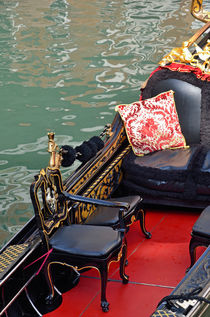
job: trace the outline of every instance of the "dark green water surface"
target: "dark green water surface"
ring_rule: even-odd
[[[56,141],[59,145],[66,144],[75,146],[95,135],[99,135],[106,123],[111,123],[115,113],[114,107],[120,103],[129,103],[138,100],[140,87],[161,58],[165,54],[172,48],[179,45],[190,37],[202,24],[192,18],[189,11],[191,1],[170,0],[114,0],[71,0],[19,0],[0,0],[0,7],[0,181],[0,245],[2,245],[29,220],[33,213],[29,195],[29,187],[33,179],[33,175],[48,164],[49,156],[47,152],[47,132],[54,131],[56,135]]]

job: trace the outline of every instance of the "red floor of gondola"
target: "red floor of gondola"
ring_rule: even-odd
[[[190,263],[188,247],[190,239],[190,233],[193,225],[199,215],[199,212],[182,211],[159,211],[153,210],[146,213],[146,224],[147,230],[153,234],[150,240],[145,239],[139,228],[138,222],[132,225],[127,235],[128,247],[128,260],[129,264],[126,268],[126,272],[129,276],[129,284],[123,285],[119,277],[118,264],[114,263],[110,266],[109,277],[109,281],[107,287],[107,299],[110,304],[110,311],[106,313],[109,317],[126,316],[132,316],[149,317],[155,309],[160,299],[169,294],[184,276],[186,269]],[[68,292],[63,294],[63,300],[62,305],[45,317],[94,317],[105,316],[100,307],[100,282],[97,271],[93,269],[81,275],[80,280],[77,286]],[[203,251],[200,247],[198,254]]]

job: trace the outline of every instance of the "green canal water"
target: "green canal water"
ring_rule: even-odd
[[[139,88],[164,54],[187,39],[201,26],[200,22],[194,20],[189,11],[191,1],[170,0],[89,0],[19,0],[0,0],[0,163],[0,246],[4,245],[33,215],[29,194],[29,187],[37,171],[48,164],[49,158],[47,151],[47,132],[54,131],[56,135],[56,141],[59,145],[66,144],[75,146],[95,135],[100,135],[105,124],[111,122],[115,114],[115,106],[120,103],[128,103],[139,100]],[[63,170],[65,176],[70,170]]]

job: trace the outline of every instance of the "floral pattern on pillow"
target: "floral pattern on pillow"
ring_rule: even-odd
[[[115,110],[118,111],[124,123],[128,139],[135,154],[139,156],[152,152],[169,148],[180,148],[186,146],[186,142],[181,130],[174,100],[174,92],[171,90],[160,94],[152,98],[128,104],[123,104],[116,106]]]

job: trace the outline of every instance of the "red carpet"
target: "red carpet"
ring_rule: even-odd
[[[110,304],[110,310],[107,314],[102,312],[100,306],[100,281],[97,270],[91,270],[82,274],[78,285],[67,293],[63,294],[63,303],[58,309],[44,316],[47,317],[96,317],[100,316],[119,317],[132,316],[149,317],[155,309],[160,299],[169,294],[184,276],[186,268],[190,265],[190,261],[188,247],[190,239],[190,233],[193,225],[200,214],[188,211],[154,211],[148,211],[146,215],[146,229],[152,233],[152,238],[149,240],[145,239],[141,231],[138,222],[132,225],[127,236],[128,244],[128,260],[129,264],[126,268],[126,272],[129,276],[129,282],[126,286],[121,283],[118,270],[118,263],[112,263],[110,267],[109,276],[109,281],[107,287],[107,299]],[[204,251],[200,249],[198,254]]]

